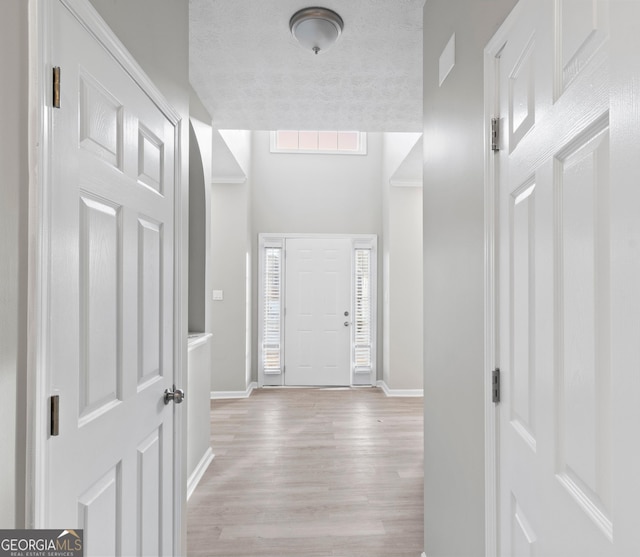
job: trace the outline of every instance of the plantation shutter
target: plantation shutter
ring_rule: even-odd
[[[354,371],[358,373],[370,372],[372,368],[372,320],[371,279],[371,249],[362,249],[356,248],[354,252],[355,289],[354,312]]]
[[[265,374],[280,374],[282,370],[282,352],[281,348],[282,326],[282,247],[265,247],[264,283],[263,336],[262,354],[263,370]]]

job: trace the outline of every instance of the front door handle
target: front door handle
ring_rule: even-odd
[[[176,389],[175,384],[172,390],[166,389],[164,393],[164,401],[165,405],[172,401],[177,404],[182,403],[185,397],[185,392],[181,389]]]

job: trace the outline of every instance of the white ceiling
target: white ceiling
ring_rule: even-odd
[[[195,90],[212,116],[214,127],[221,129],[269,130],[278,129],[311,129],[413,132],[422,131],[422,8],[425,0],[323,0],[318,4],[311,0],[190,0],[190,80]],[[332,9],[340,14],[345,24],[342,36],[331,49],[318,55],[303,50],[291,36],[288,25],[291,15],[300,9],[316,5]]]

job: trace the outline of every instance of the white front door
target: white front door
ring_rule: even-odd
[[[341,386],[350,385],[351,291],[351,241],[347,239],[286,239],[285,302],[285,385],[330,386]]]
[[[522,0],[503,43],[497,46],[500,146],[497,185],[499,199],[498,274],[499,358],[503,386],[499,410],[498,553],[505,557],[535,556],[596,557],[640,554],[637,469],[630,475],[628,462],[638,462],[640,451],[637,428],[638,376],[637,338],[629,345],[628,327],[638,332],[638,317],[631,310],[640,304],[638,285],[626,289],[627,299],[617,298],[611,285],[628,283],[624,273],[638,268],[638,204],[634,220],[618,218],[628,198],[637,200],[638,183],[631,180],[611,181],[614,159],[620,176],[637,167],[638,153],[624,155],[609,148],[615,139],[622,145],[626,116],[637,114],[637,105],[615,106],[609,85],[610,36],[624,28],[609,28],[609,9],[617,3],[604,0]],[[628,46],[637,52],[640,45],[637,32],[628,38]],[[613,330],[623,334],[616,340]]]
[[[164,404],[164,392],[174,382],[174,199],[177,119],[169,108],[151,99],[159,98],[152,86],[144,91],[131,75],[142,76],[133,65],[125,69],[60,0],[51,4],[52,61],[61,68],[61,108],[52,108],[50,211],[47,285],[49,304],[43,314],[47,324],[46,347],[48,394],[59,396],[59,435],[46,439],[47,475],[43,528],[84,528],[86,556],[149,555],[173,555],[173,460],[175,404]],[[71,2],[87,15],[92,11],[81,2]]]

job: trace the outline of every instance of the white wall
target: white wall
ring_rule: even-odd
[[[424,10],[424,271],[425,511],[424,515],[425,553],[430,557],[484,555],[484,321],[483,308],[484,286],[483,197],[484,149],[483,48],[514,5],[516,0],[427,0]],[[440,88],[438,82],[438,63],[441,52],[455,31],[457,41],[455,66]]]
[[[212,130],[211,117],[195,92],[190,88],[190,149],[189,168],[190,182],[189,203],[190,209],[189,224],[189,333],[211,333],[211,189],[210,178],[212,171]],[[206,370],[207,382],[210,386],[210,369],[211,363],[209,359],[204,365],[203,371]],[[192,320],[192,313],[196,315]],[[191,275],[195,272],[196,278]]]
[[[28,172],[27,149],[27,3],[23,0],[3,0],[0,21],[0,52],[3,70],[3,86],[0,92],[0,99],[4,108],[0,113],[0,167],[2,174],[0,181],[0,334],[0,390],[2,397],[0,408],[0,506],[0,530],[24,526],[24,507],[23,503],[25,482],[24,469],[26,426],[25,406],[26,350],[27,218]]]
[[[403,133],[385,133],[383,143],[382,187],[383,195],[383,223],[384,231],[382,244],[383,258],[383,336],[384,342],[382,378],[390,390],[414,390],[423,388],[423,331],[422,292],[423,285],[422,208],[422,187],[393,187],[389,180],[403,163],[418,139],[419,134]]]
[[[211,379],[211,347],[212,343],[210,318],[211,308],[210,284],[211,280],[210,252],[211,220],[211,196],[209,178],[211,174],[212,129],[210,116],[193,90],[190,94],[189,192],[190,196],[189,227],[189,333],[202,333],[194,338],[190,335],[188,353],[188,395],[185,400],[187,412],[187,477],[198,481],[199,465],[210,457],[211,451],[210,401]],[[189,490],[193,487],[189,482]]]
[[[382,134],[368,133],[368,154],[364,156],[352,155],[335,155],[270,153],[269,132],[255,132],[253,143],[253,221],[256,234],[270,232],[325,233],[369,233],[382,234],[382,200],[380,188],[380,178],[382,154]]]
[[[203,333],[207,330],[205,326],[207,303],[210,298],[206,282],[210,228],[207,227],[207,220],[210,213],[209,202],[209,181],[205,179],[204,167],[197,135],[194,129],[199,128],[202,136],[206,131],[207,125],[191,117],[189,125],[189,271],[188,294],[188,328],[190,335],[194,333]],[[211,134],[211,126],[207,126],[209,137]]]
[[[390,365],[387,384],[391,390],[414,390],[423,388],[423,253],[422,231],[423,219],[421,187],[391,187],[389,204],[390,220],[389,255],[389,331]]]
[[[382,133],[368,133],[368,154],[364,156],[348,155],[294,154],[270,153],[270,132],[254,132],[252,152],[252,211],[254,255],[252,268],[257,269],[257,234],[263,233],[373,234],[382,235],[382,191],[380,185],[382,153]],[[253,287],[254,299],[257,303],[257,274],[253,272]],[[381,295],[379,294],[378,328],[381,332]],[[253,326],[253,346],[257,346],[257,325]],[[380,337],[378,345],[378,362],[382,361],[382,345]],[[253,356],[254,381],[257,368],[257,355]],[[378,261],[379,283],[382,264]],[[257,315],[257,306],[254,302],[253,315]]]
[[[251,196],[252,180],[251,157],[251,133],[244,131],[223,131],[223,137],[247,177],[246,182],[233,184],[215,183],[211,185],[211,240],[212,290],[223,290],[224,300],[212,302],[211,316],[213,343],[211,378],[211,389],[215,392],[228,392],[243,393],[250,382],[247,376],[247,330],[251,330],[251,314],[247,306],[247,265],[251,258]]]
[[[378,378],[384,378],[390,389],[422,389],[422,189],[412,187],[390,187],[389,181],[415,143],[418,134],[368,134],[368,156],[342,156],[270,153],[269,132],[253,132],[250,153],[247,147],[246,132],[222,131],[225,139],[249,179],[245,184],[212,184],[212,241],[213,289],[224,291],[224,301],[213,302],[212,314],[213,348],[212,390],[243,392],[251,379],[256,380],[257,354],[252,355],[253,378],[243,374],[246,349],[244,332],[248,322],[244,282],[247,230],[252,246],[251,266],[257,270],[257,235],[262,232],[281,233],[373,233],[379,236],[385,251],[384,260],[392,262],[386,274],[389,280],[388,287],[379,287],[379,311]],[[252,316],[257,316],[257,276],[254,270]],[[252,347],[257,343],[257,323],[253,322]],[[383,276],[382,256],[379,258],[379,277]],[[383,307],[383,289],[388,295]],[[249,207],[251,213],[248,222],[246,212]],[[380,324],[385,323],[384,335]],[[385,348],[383,365],[383,338]]]
[[[195,136],[195,142],[190,141],[190,182],[199,181],[199,195],[192,196],[193,188],[190,187],[190,209],[189,232],[190,270],[189,282],[190,288],[189,311],[190,316],[195,305],[200,304],[197,323],[198,329],[189,319],[189,330],[195,332],[211,332],[211,326],[211,215],[211,187],[209,178],[212,171],[212,132],[211,117],[192,88],[190,94],[190,125]],[[191,214],[194,201],[202,205],[199,209],[199,217],[203,220],[195,226]],[[198,280],[192,282],[191,271],[192,264],[196,267],[199,274]],[[191,299],[191,291],[193,287],[194,300]],[[191,156],[194,150],[196,157]]]
[[[187,409],[188,432],[187,453],[187,476],[191,477],[198,466],[211,450],[210,397],[210,373],[212,344],[210,335],[205,335],[197,341],[190,342],[188,353],[189,392],[183,404]]]

